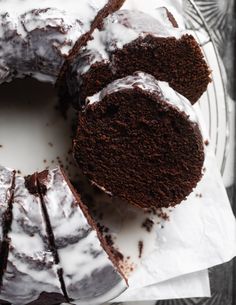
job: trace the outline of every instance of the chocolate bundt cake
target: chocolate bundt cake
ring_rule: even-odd
[[[78,108],[83,105],[86,97],[92,95],[101,90],[112,81],[126,76],[138,71],[142,71],[153,75],[156,79],[168,82],[172,88],[187,98],[194,104],[206,89],[210,79],[210,71],[204,59],[200,48],[194,37],[179,29],[172,15],[164,8],[157,9],[158,20],[144,13],[137,11],[121,10],[109,16],[104,20],[102,28],[93,32],[92,39],[87,44],[68,64],[67,74],[66,79],[68,90],[67,96],[71,96],[74,105]]]
[[[37,5],[31,0],[0,0],[0,84],[16,77],[31,76],[42,81],[57,83],[60,95],[67,107],[71,102],[79,109],[77,133],[73,149],[75,159],[85,175],[101,189],[145,210],[177,205],[188,196],[201,178],[204,159],[203,139],[192,106],[206,89],[210,79],[210,73],[199,46],[193,37],[180,30],[173,16],[164,8],[157,9],[156,18],[138,11],[118,10],[126,0],[42,0]],[[102,234],[79,196],[62,170],[58,168],[37,173],[25,178],[16,175],[16,171],[0,166],[0,304],[27,305],[54,305],[62,303],[81,304],[98,304],[111,300],[123,292],[128,286],[127,279],[120,266],[116,250]]]
[[[203,139],[197,123],[197,119],[189,101],[169,87],[168,83],[156,80],[153,76],[140,72],[113,82],[94,96],[87,98],[86,105],[80,113],[76,140],[74,142],[74,156],[83,172],[92,181],[102,189],[113,195],[121,198],[137,206],[145,209],[167,207],[176,205],[186,198],[192,191],[201,178],[204,159]]]
[[[64,302],[70,302],[74,304],[83,304],[88,303],[93,304],[107,301],[117,296],[127,288],[126,280],[108,244],[101,236],[94,222],[77,194],[62,172],[59,168],[33,175],[25,179],[21,177],[15,177],[15,172],[1,167],[0,172],[0,191],[1,205],[0,209],[1,235],[0,258],[4,257],[4,263],[1,263],[1,274],[0,299],[16,305],[58,304]],[[3,248],[4,241],[6,250]]]
[[[76,51],[88,41],[92,32],[102,21],[104,17],[120,8],[125,0],[101,0],[97,1],[91,0],[81,0],[77,1],[71,0],[42,0],[36,3],[30,0],[0,0],[0,83],[11,80],[12,78],[21,77],[28,75],[36,78],[42,81],[49,81],[55,83],[65,59],[71,52],[74,46]]]

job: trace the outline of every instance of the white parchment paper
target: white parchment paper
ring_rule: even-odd
[[[156,233],[156,242],[151,253],[141,260],[141,263],[138,269],[130,278],[130,285],[132,289],[135,289],[161,282],[177,276],[202,270],[231,260],[236,254],[236,223],[221,176],[217,167],[215,157],[210,145],[205,146],[206,152],[206,156],[204,165],[205,169],[204,176],[193,193],[170,213],[170,220],[165,222],[164,227]],[[207,138],[204,123],[199,107],[196,104],[195,109],[198,114],[199,121],[203,131],[205,140]]]
[[[120,302],[143,301],[172,299],[186,298],[201,297],[210,297],[210,286],[209,282],[208,271],[204,269],[204,271],[197,272],[182,276],[166,281],[139,289],[130,289],[112,302]]]

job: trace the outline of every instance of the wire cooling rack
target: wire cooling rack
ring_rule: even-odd
[[[217,46],[222,43],[222,38],[219,30],[215,31],[212,30],[209,25],[211,23],[217,23],[218,27],[216,28],[224,27],[224,13],[219,10],[216,1],[197,1],[197,3],[192,0],[185,0],[185,19],[186,27],[195,37],[201,46],[204,56],[212,71],[212,82],[208,87],[207,91],[200,100],[200,105],[208,130],[212,146],[215,152],[220,170],[222,175],[224,174],[226,163],[229,144],[229,110],[226,75],[223,64],[220,57]],[[201,12],[205,12],[206,20]],[[224,33],[223,29],[221,32]]]

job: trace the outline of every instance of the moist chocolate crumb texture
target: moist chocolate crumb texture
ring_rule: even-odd
[[[167,207],[177,205],[188,196],[196,186],[202,176],[202,170],[204,159],[204,149],[203,140],[198,124],[196,115],[189,101],[170,87],[167,82],[158,81],[151,75],[142,72],[138,72],[133,75],[115,81],[93,96],[88,98],[84,110],[80,112],[77,134],[74,144],[74,156],[83,173],[94,183],[106,192],[144,209]]]
[[[81,0],[77,1],[71,0],[40,0],[36,5],[35,1],[27,0],[0,0],[0,83],[11,80],[16,77],[23,77],[27,75],[31,76],[41,81],[47,81],[55,83],[66,58],[72,51],[75,46],[77,51],[89,39],[92,32],[101,21],[106,16],[120,7],[125,0]]]
[[[12,220],[7,237],[9,249],[5,264],[6,268],[2,272],[2,280],[0,290],[0,303],[9,302],[9,304],[18,305],[57,304],[65,302],[71,302],[71,304],[94,304],[107,301],[117,296],[127,288],[127,283],[119,268],[118,264],[109,249],[109,245],[97,236],[101,233],[96,231],[96,227],[84,206],[84,213],[79,198],[58,167],[57,169],[34,175],[26,179],[19,177],[15,178],[14,198],[12,204]],[[3,214],[7,211],[9,192],[12,183],[13,171],[2,167],[0,171],[0,195],[1,202],[0,213],[1,229],[3,228]],[[48,219],[42,208],[42,200],[47,210]],[[1,242],[4,237],[1,231]],[[53,231],[47,230],[49,225]]]
[[[120,10],[107,17],[103,22],[103,26],[100,30],[96,29],[93,34],[91,39],[85,47],[81,49],[68,68],[66,77],[68,90],[68,95],[73,99],[73,103],[76,108],[82,107],[87,96],[91,96],[101,90],[112,81],[132,74],[137,71],[142,71],[153,75],[156,79],[168,82],[172,88],[187,98],[194,104],[206,89],[210,79],[210,71],[203,57],[202,51],[194,38],[185,31],[183,31],[176,27],[176,23],[166,8],[159,8],[157,11],[157,19],[138,11]]]

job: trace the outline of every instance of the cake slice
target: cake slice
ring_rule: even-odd
[[[202,170],[204,159],[204,152],[203,139],[198,124],[197,118],[190,102],[170,87],[166,82],[158,81],[152,76],[142,72],[138,72],[130,76],[114,81],[101,91],[93,96],[87,98],[84,110],[79,113],[77,135],[74,141],[74,155],[77,162],[82,171],[92,182],[111,195],[121,198],[134,205],[144,209],[168,207],[177,205],[188,196],[196,186],[202,176]]]
[[[166,8],[160,8],[156,10],[157,19],[139,11],[121,10],[112,14],[105,19],[101,28],[94,31],[92,38],[85,47],[81,49],[68,68],[66,77],[69,97],[70,95],[76,108],[79,108],[84,105],[86,97],[91,96],[101,90],[112,81],[132,74],[137,71],[141,71],[153,75],[156,79],[168,82],[172,88],[187,98],[188,98],[193,105],[200,97],[206,89],[210,79],[210,71],[204,59],[201,49],[194,37],[179,29],[174,18]]]
[[[16,305],[54,305],[62,303],[83,304],[92,304],[104,302],[116,297],[127,288],[127,280],[120,269],[112,250],[100,233],[85,207],[64,174],[59,168],[30,176],[26,178],[15,176],[15,172],[2,167],[0,167],[0,221],[1,270],[0,303]]]
[[[5,269],[3,275],[0,293],[0,299],[7,301],[14,305],[20,305],[29,304],[33,305],[40,304],[49,305],[61,303],[68,300],[63,295],[57,273],[58,269],[54,262],[54,258],[49,246],[46,229],[41,209],[39,195],[38,197],[36,185],[33,181],[25,183],[24,177],[16,177],[15,182],[14,195],[12,198],[11,224],[7,234],[8,245],[9,251]],[[6,178],[2,178],[6,181]]]
[[[95,223],[90,216],[86,208],[83,204],[80,198],[60,168],[43,172],[38,175],[38,181],[42,196],[43,203],[45,205],[54,237],[55,244],[62,268],[65,285],[69,298],[73,304],[99,304],[105,302],[114,298],[123,292],[127,287],[127,283],[125,277],[120,269],[115,257],[106,241],[101,235],[98,230]]]

